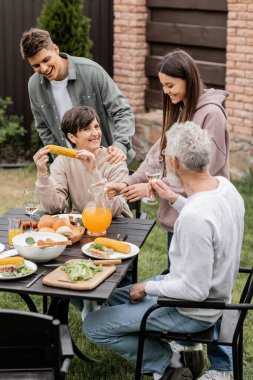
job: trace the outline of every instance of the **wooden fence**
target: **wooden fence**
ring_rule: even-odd
[[[30,109],[27,87],[28,80],[33,72],[29,64],[22,60],[19,47],[19,43],[23,31],[28,29],[36,25],[36,20],[40,13],[43,4],[43,0],[0,0],[0,49],[1,53],[0,60],[0,97],[10,96],[13,100],[14,104],[9,110],[10,114],[23,115],[25,127],[29,130],[32,119],[32,115]],[[112,70],[113,66],[112,60],[113,52],[113,0],[84,0],[85,8],[85,15],[91,18],[91,38],[93,41],[93,59],[104,67],[111,76],[113,74]]]
[[[146,59],[146,74],[149,79],[149,85],[145,95],[145,104],[146,108],[162,108],[161,86],[157,76],[157,68],[159,60],[167,53],[177,48],[181,48],[185,50],[197,61],[203,80],[208,87],[220,88],[224,88],[225,84],[226,56],[226,35],[227,13],[227,4],[225,0],[147,0],[147,5],[150,11],[150,19],[147,25],[146,33],[148,42],[150,46],[150,54]]]

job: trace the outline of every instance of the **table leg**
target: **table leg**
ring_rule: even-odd
[[[28,307],[30,311],[34,312],[38,312],[35,304],[29,295],[20,293],[18,293],[20,297],[21,297]]]
[[[70,300],[69,299],[57,298],[53,298],[48,310],[48,314],[53,315],[55,319],[56,318],[60,320],[62,324],[68,325],[68,320],[69,304]],[[72,344],[73,346],[73,350],[77,357],[84,361],[93,363],[97,363],[98,361],[88,356],[79,349],[71,336]],[[70,334],[71,335],[71,331]]]

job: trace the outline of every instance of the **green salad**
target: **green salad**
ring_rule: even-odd
[[[104,269],[103,268],[100,264],[100,266],[95,265],[92,260],[81,260],[77,262],[68,263],[60,268],[60,269],[66,273],[68,278],[73,281],[83,280],[87,280],[94,276],[96,273],[100,272]]]
[[[3,278],[4,277],[11,277],[22,276],[27,275],[33,272],[33,270],[26,265],[24,264],[16,268],[14,268],[10,266],[10,269],[6,271],[1,272]]]

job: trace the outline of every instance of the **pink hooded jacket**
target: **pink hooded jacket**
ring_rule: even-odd
[[[222,176],[229,178],[228,156],[229,154],[229,135],[227,127],[227,114],[224,107],[224,103],[229,94],[226,91],[213,89],[206,89],[200,97],[192,121],[208,131],[214,142],[214,148],[211,157],[209,168],[210,174],[214,176]],[[168,201],[161,199],[157,217],[166,230],[173,231],[173,227],[178,214],[176,210],[170,205]],[[145,175],[145,167],[146,159],[145,159],[136,172],[124,181],[129,185],[147,182],[147,179]],[[146,158],[150,154],[158,153],[160,149],[160,138],[150,150]],[[173,190],[185,196],[183,189],[176,188],[171,186]],[[169,184],[165,177],[163,179],[165,183]]]

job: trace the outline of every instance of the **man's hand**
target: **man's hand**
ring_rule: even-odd
[[[140,184],[136,184],[125,187],[123,189],[120,193],[120,194],[124,195],[125,199],[130,202],[133,202],[138,200],[146,196],[147,196],[147,183],[138,183]]]
[[[136,284],[131,287],[129,291],[130,298],[130,302],[133,304],[141,302],[142,300],[146,295],[145,289],[146,283],[142,283],[140,284]]]
[[[105,189],[106,194],[109,200],[110,199],[111,199],[118,195],[120,195],[121,191],[128,185],[125,183],[107,183]]]
[[[78,159],[82,162],[89,171],[94,173],[97,171],[96,158],[94,154],[84,149],[83,150],[79,150],[77,151],[78,153],[76,157]]]
[[[178,196],[178,194],[171,190],[170,187],[165,184],[162,180],[157,180],[159,181],[151,182],[149,183],[149,187],[150,185],[157,193],[159,197],[166,200],[172,204],[177,200]]]
[[[33,159],[36,165],[37,169],[37,173],[38,177],[48,176],[47,162],[49,161],[49,155],[48,157],[49,151],[49,150],[46,145],[45,147],[44,147],[37,151],[33,157]]]
[[[121,149],[114,146],[109,146],[107,149],[107,151],[109,155],[106,161],[110,163],[108,164],[115,164],[124,161],[126,161],[127,158],[126,155]]]

